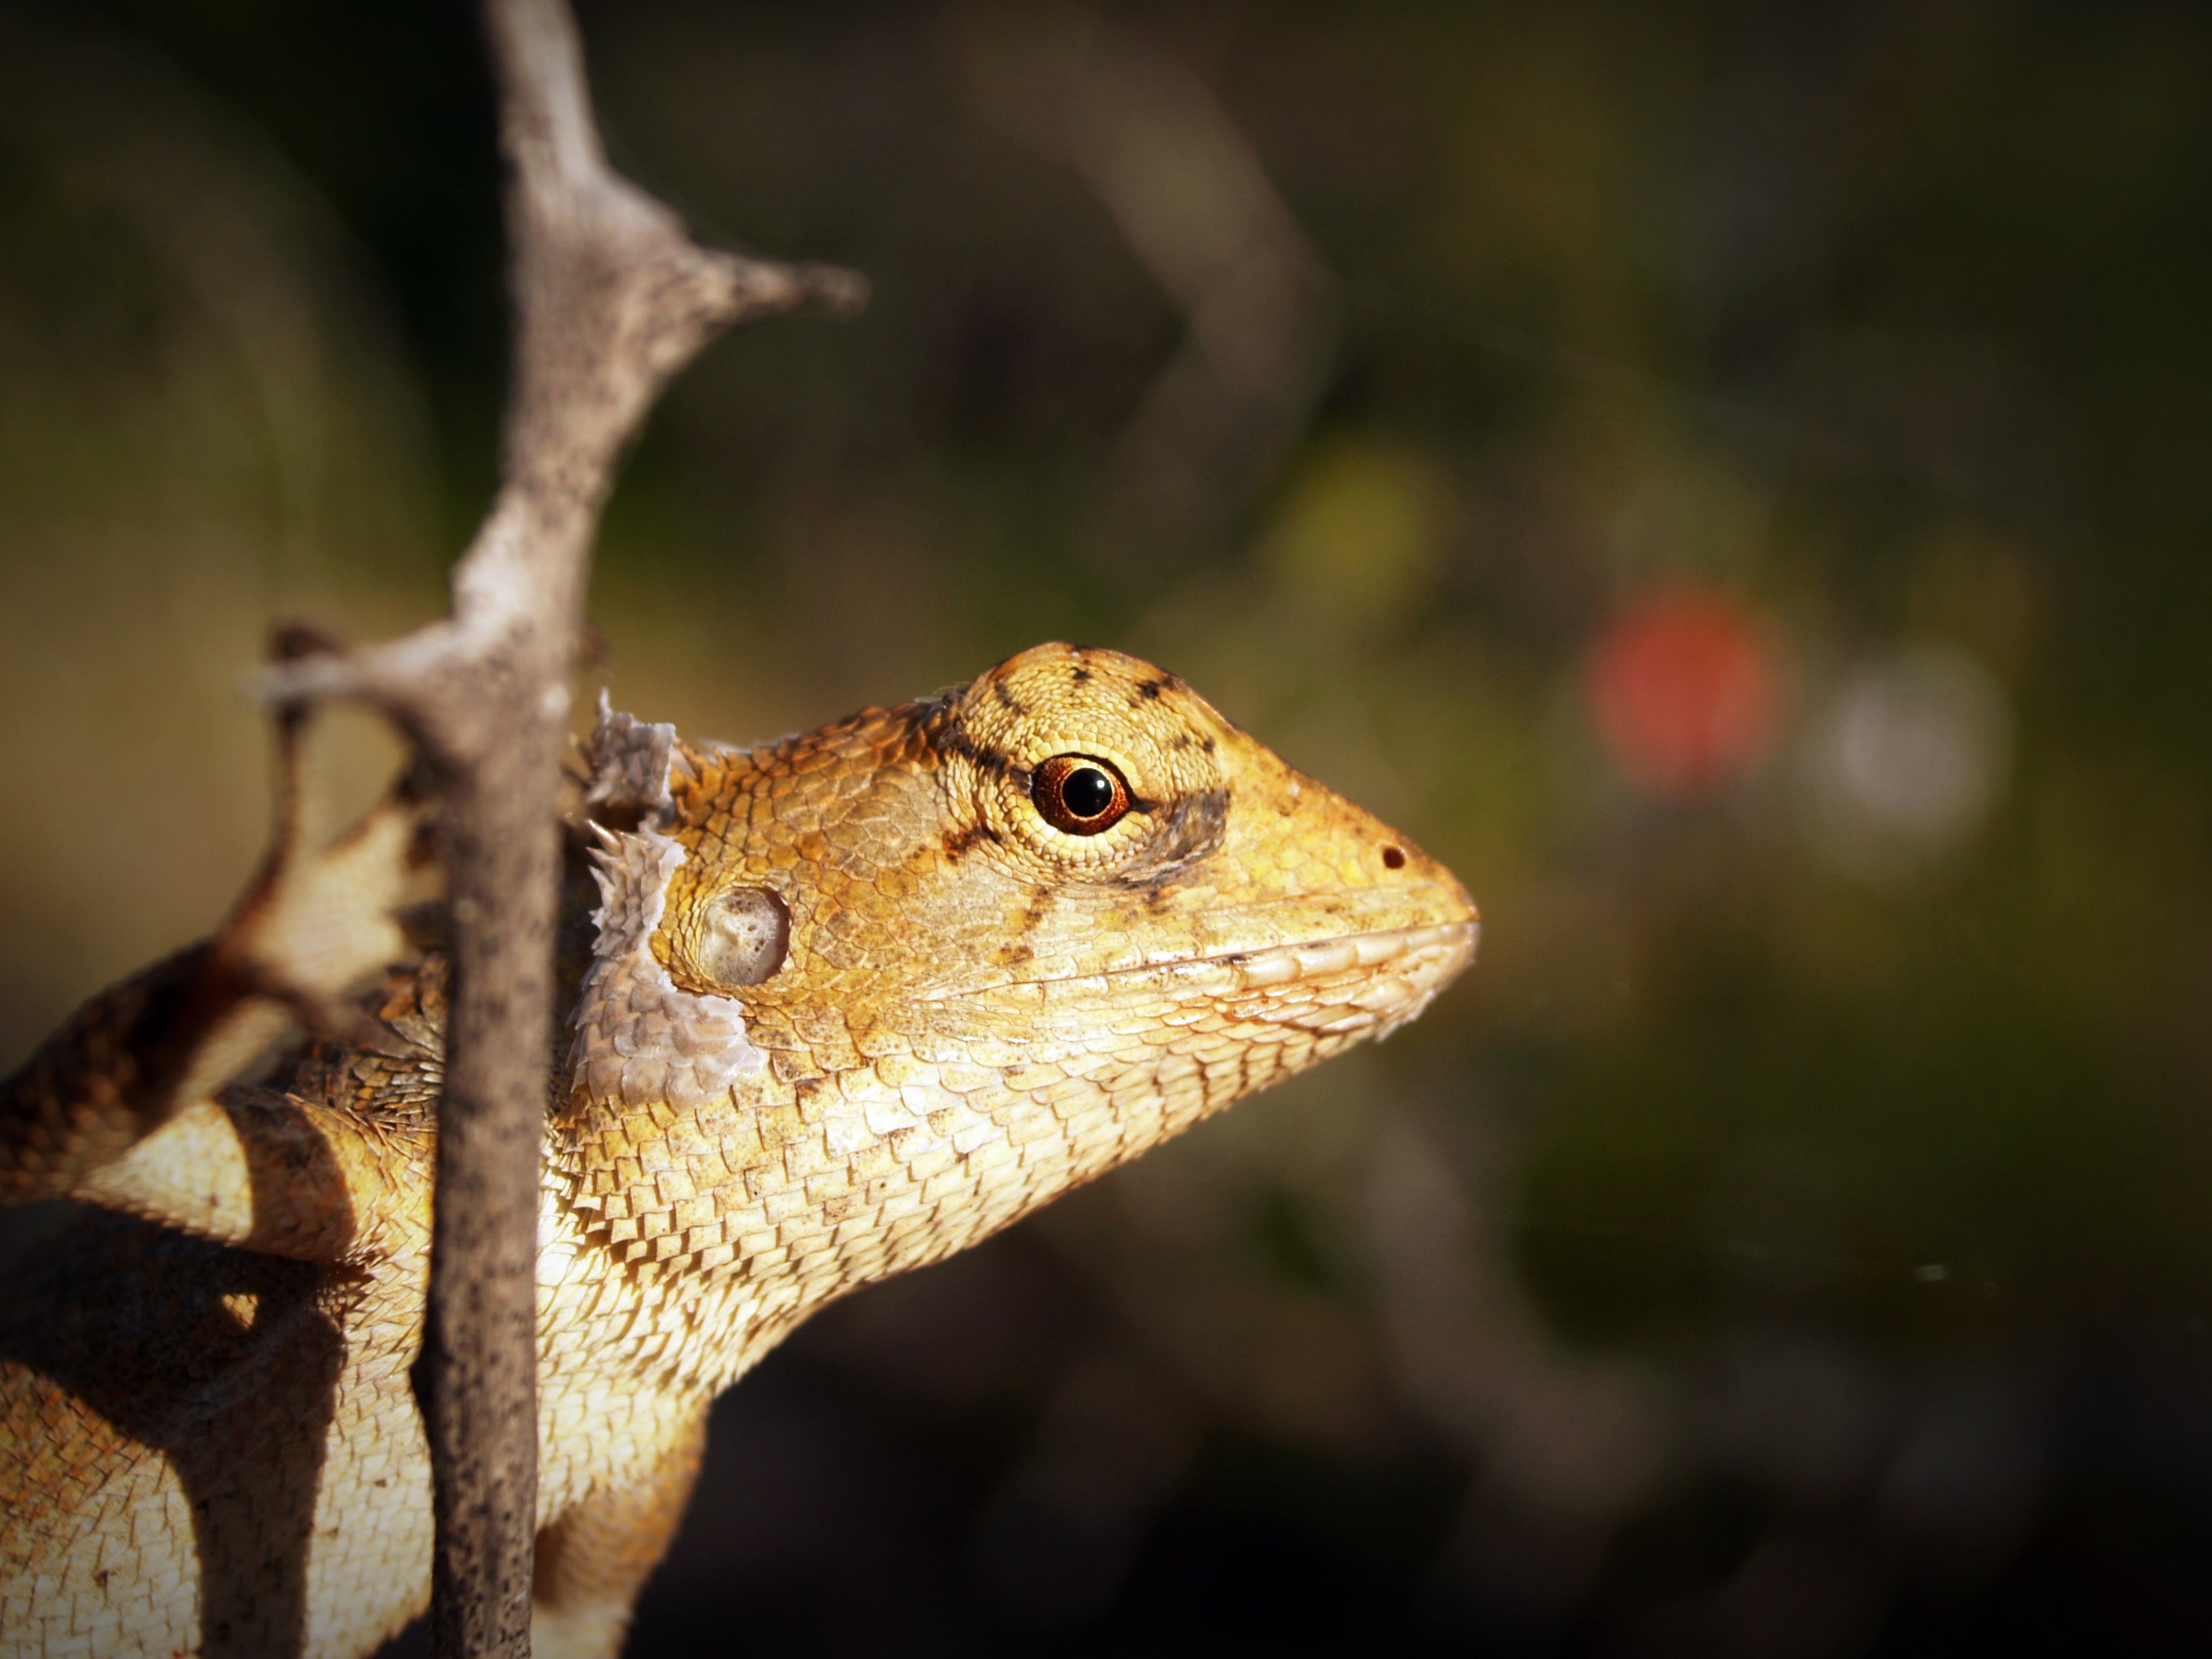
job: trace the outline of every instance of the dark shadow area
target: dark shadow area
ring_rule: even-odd
[[[1893,1657],[2084,1650],[2183,1656],[2212,1644],[2212,1593],[2197,1568],[2212,1545],[2212,1363],[2204,1353],[2112,1336],[2070,1356],[2036,1426],[2045,1463],[2010,1534],[1978,1541],[1972,1511],[2004,1502],[2003,1478],[1963,1445],[1921,1449],[1918,1474],[1884,1454],[1819,1499],[1756,1475],[1685,1472],[1586,1553],[1512,1518],[1510,1499],[1491,1522],[1518,1535],[1480,1538],[1486,1472],[1408,1423],[1357,1456],[1248,1434],[1225,1417],[1206,1425],[1174,1480],[1110,1538],[1083,1488],[1030,1511],[1015,1577],[992,1559],[994,1506],[1034,1456],[1056,1380],[1129,1333],[1018,1234],[912,1282],[870,1293],[908,1310],[832,1310],[717,1406],[698,1495],[666,1565],[646,1590],[629,1652],[638,1659],[726,1652],[743,1641],[836,1655],[1340,1653],[1590,1655],[1841,1652]],[[1901,1482],[1950,1482],[1933,1523],[1900,1510]],[[1159,1382],[1156,1412],[1188,1412],[1173,1385]]]
[[[33,1395],[58,1390],[96,1413],[121,1435],[169,1461],[191,1510],[202,1655],[210,1659],[287,1659],[303,1651],[308,1630],[307,1572],[315,1505],[346,1350],[342,1328],[350,1292],[343,1270],[222,1247],[89,1208],[34,1230],[8,1262],[9,1295],[0,1308],[0,1388]],[[344,1237],[343,1189],[325,1143],[276,1116],[266,1146],[252,1133],[255,1110],[277,1115],[283,1108],[242,1103],[239,1109],[257,1215],[310,1194],[341,1206],[324,1237]],[[104,1571],[130,1572],[128,1547],[103,1550]],[[105,1470],[95,1455],[86,1470],[87,1501]],[[64,1468],[80,1462],[68,1446],[51,1449]],[[86,1523],[82,1512],[56,1517],[63,1527]],[[74,1425],[74,1413],[58,1408],[47,1419]]]
[[[124,1435],[164,1455],[174,1468],[192,1512],[203,1654],[229,1659],[278,1659],[301,1652],[307,1628],[307,1569],[315,1499],[343,1352],[323,1268],[204,1245],[136,1222],[94,1214],[18,1259],[0,1336],[10,1391],[57,1389],[81,1401]],[[109,1551],[109,1571],[127,1571],[128,1552]]]

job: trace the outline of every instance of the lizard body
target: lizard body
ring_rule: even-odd
[[[684,745],[671,731],[603,714],[586,808],[601,821],[597,906],[574,902],[568,1041],[549,1108],[538,1251],[540,1485],[533,1640],[540,1655],[611,1654],[689,1497],[711,1400],[811,1312],[858,1285],[953,1253],[1245,1094],[1414,1016],[1473,957],[1476,917],[1458,882],[1392,830],[1286,765],[1173,678],[1115,653],[1042,646],[952,691],[746,752]],[[101,1207],[34,1251],[0,1322],[0,1640],[7,1652],[359,1656],[427,1604],[431,1528],[427,1454],[408,1373],[420,1341],[447,966],[437,953],[387,975],[341,1035],[320,1039],[270,1087],[229,1082],[291,1006],[325,1010],[340,973],[397,956],[385,921],[404,812],[373,819],[320,866],[279,857],[224,934],[91,1004],[0,1091],[0,1193],[74,1196]],[[354,945],[332,945],[298,918],[349,905]]]

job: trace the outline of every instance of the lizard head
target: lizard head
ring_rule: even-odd
[[[1022,653],[956,690],[744,752],[675,747],[661,828],[617,853],[636,897],[612,885],[601,914],[602,1001],[618,1004],[617,1024],[580,1025],[579,1094],[686,1105],[728,1095],[761,1133],[760,1150],[720,1155],[771,1162],[794,1180],[793,1139],[816,1204],[825,1170],[850,1175],[846,1202],[890,1205],[868,1261],[847,1264],[849,1280],[943,1254],[1250,1091],[1412,1018],[1473,959],[1479,922],[1465,889],[1408,840],[1282,761],[1174,676],[1113,651],[1048,644]],[[929,1199],[922,1220],[894,1218],[900,1184]],[[668,1085],[703,1068],[704,1086]]]

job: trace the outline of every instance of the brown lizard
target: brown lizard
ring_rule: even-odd
[[[1173,677],[1121,654],[1052,644],[1021,654],[961,689],[747,751],[696,745],[604,709],[588,757],[599,896],[571,895],[566,1050],[549,1102],[538,1251],[540,1489],[532,1639],[540,1656],[611,1654],[686,1504],[712,1399],[816,1309],[863,1284],[957,1251],[1246,1094],[1414,1017],[1472,958],[1479,924],[1462,885],[1400,835],[1288,766]],[[325,854],[301,854],[289,830],[221,933],[91,1002],[0,1090],[0,1193],[97,1206],[34,1249],[0,1312],[0,1641],[9,1653],[357,1656],[370,1651],[426,1607],[432,1545],[428,1466],[409,1371],[420,1342],[446,965],[432,948],[353,1006],[347,983],[407,953],[395,912],[422,809],[403,793]],[[300,1012],[324,1031],[268,1083],[233,1081]]]

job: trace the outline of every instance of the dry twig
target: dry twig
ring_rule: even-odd
[[[726,326],[811,303],[848,313],[866,301],[864,279],[840,269],[771,264],[698,246],[671,211],[608,167],[589,101],[578,36],[565,0],[484,0],[501,107],[517,339],[499,494],[458,568],[450,618],[380,647],[306,657],[271,669],[263,690],[279,702],[343,697],[378,706],[406,729],[441,775],[456,974],[440,1138],[425,1361],[437,1531],[432,1621],[434,1651],[445,1657],[526,1655],[536,1492],[534,1250],[547,1066],[558,853],[558,769],[588,555],[620,453],[668,380]]]

